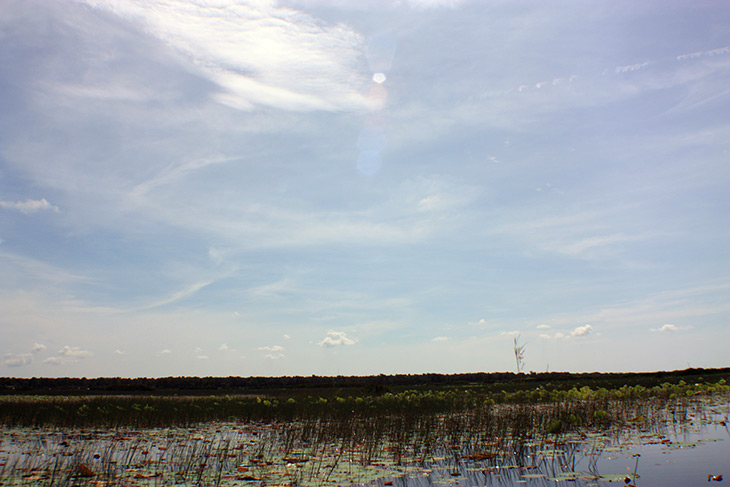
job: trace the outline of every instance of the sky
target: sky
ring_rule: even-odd
[[[0,4],[0,376],[95,377],[350,375],[516,371],[515,345],[524,346],[523,371],[648,371],[730,366],[730,2],[601,0],[589,2],[414,0],[250,0],[3,0]]]

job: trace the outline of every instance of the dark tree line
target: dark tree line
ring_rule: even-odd
[[[278,390],[291,392],[295,390],[317,392],[342,389],[356,390],[360,393],[373,394],[406,388],[434,388],[468,386],[497,391],[504,390],[509,391],[547,387],[555,389],[570,388],[577,384],[610,389],[624,385],[636,385],[651,386],[665,382],[676,383],[683,379],[687,382],[715,382],[722,379],[730,380],[730,368],[708,369],[693,369],[640,373],[582,373],[554,372],[519,374],[508,372],[445,374],[428,373],[363,376],[315,376],[251,377],[192,377],[134,378],[112,377],[86,378],[52,378],[40,377],[28,378],[0,377],[0,394],[194,394],[273,393]]]

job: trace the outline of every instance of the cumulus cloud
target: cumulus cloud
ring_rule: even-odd
[[[225,352],[229,350],[229,348],[226,343],[222,344],[218,348],[219,351]]]
[[[47,347],[45,345],[37,343],[34,343],[32,350],[33,353],[39,353],[45,351]]]
[[[9,353],[4,355],[3,362],[3,366],[10,367],[20,367],[32,364],[33,363],[33,359],[32,355],[28,353],[24,353],[14,354]]]
[[[124,351],[117,349],[112,352],[117,355],[124,355],[125,353]]]
[[[572,337],[582,337],[590,335],[593,331],[593,327],[589,324],[584,324],[586,325],[579,326],[573,329],[572,331],[564,333],[565,332],[556,332],[553,334],[543,333],[538,336],[543,339],[556,339],[554,340],[568,339]],[[545,329],[549,329],[551,327],[547,325],[541,325],[537,328]]]
[[[469,322],[468,325],[471,326],[486,326],[487,324],[487,323],[486,319],[482,318],[481,319],[475,322]]]
[[[516,336],[520,335],[520,332],[516,330],[512,330],[514,331],[504,331],[500,333],[500,336]]]
[[[57,365],[63,365],[76,362],[80,360],[88,358],[93,355],[91,351],[81,349],[77,347],[64,346],[57,352],[57,356],[47,358],[43,362],[44,364]]]
[[[198,355],[197,354],[196,359],[201,360],[207,360],[210,358],[206,355]]]
[[[345,332],[341,332],[330,330],[327,335],[318,345],[322,347],[330,347],[352,345],[357,342],[347,337]]]
[[[443,336],[439,336],[432,339],[433,342],[441,342],[448,341],[449,339],[449,337]]]
[[[592,331],[592,326],[589,324],[584,324],[586,325],[576,327],[571,333],[571,336],[576,337],[580,337],[589,335]]]
[[[283,352],[285,348],[279,345],[275,345],[270,347],[259,347],[255,349],[261,352],[270,352],[263,356],[265,359],[272,360],[278,360],[284,358],[284,354],[280,352]]]
[[[537,326],[537,329],[549,329],[552,327],[549,325],[545,324],[541,324]]]
[[[93,354],[89,351],[79,349],[79,347],[73,347],[65,346],[58,351],[59,356],[74,359],[81,359],[90,357]]]
[[[678,330],[680,329],[676,326],[672,324],[666,324],[659,328],[654,328],[650,329],[650,331],[655,332],[663,332],[661,333],[668,332],[673,332]]]
[[[167,349],[163,349],[156,354],[159,356],[168,355],[172,353],[171,350]]]
[[[285,351],[283,347],[276,345],[272,346],[268,346],[258,347],[257,350],[261,351],[270,352],[266,354],[265,353],[264,358],[270,360],[278,360],[283,358],[286,356],[281,352]]]
[[[59,210],[57,206],[50,204],[44,197],[40,200],[33,200],[29,199],[24,201],[0,201],[0,208],[19,211],[22,213],[27,214],[34,213],[38,211],[49,211],[58,212]]]

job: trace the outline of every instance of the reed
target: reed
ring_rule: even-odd
[[[590,432],[608,432],[627,426],[648,431],[665,423],[680,425],[703,410],[699,406],[706,397],[727,397],[730,388],[722,381],[712,384],[663,384],[655,387],[627,386],[611,390],[584,386],[569,389],[482,393],[467,389],[441,391],[414,390],[366,396],[239,397],[235,396],[183,397],[117,396],[75,397],[41,397],[19,396],[0,398],[0,422],[4,425],[1,450],[15,452],[0,459],[0,481],[6,485],[76,485],[88,475],[104,485],[116,485],[135,474],[149,482],[188,482],[194,485],[220,485],[223,480],[237,474],[239,479],[273,479],[290,484],[339,482],[352,466],[385,465],[400,469],[437,465],[452,469],[469,462],[478,462],[486,468],[507,465],[523,466],[544,445],[564,445],[552,460],[563,469],[571,466],[570,436]],[[24,442],[21,450],[12,446]]]

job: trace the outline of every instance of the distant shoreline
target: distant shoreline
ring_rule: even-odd
[[[134,378],[112,377],[86,378],[26,378],[0,377],[0,395],[107,395],[126,394],[159,395],[208,395],[243,394],[288,392],[295,391],[324,393],[328,391],[361,390],[373,393],[410,388],[447,388],[465,385],[477,385],[490,390],[505,390],[509,391],[531,389],[547,385],[559,389],[572,387],[577,384],[595,386],[610,389],[627,385],[655,386],[665,382],[676,383],[682,380],[688,383],[703,382],[714,382],[724,379],[730,382],[730,367],[722,368],[692,368],[671,371],[606,373],[602,372],[579,373],[559,372],[524,373],[500,372],[490,372],[447,374],[430,373],[359,376],[315,376],[245,377],[190,377]]]

